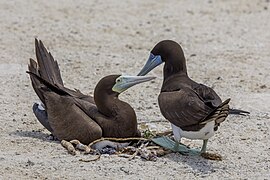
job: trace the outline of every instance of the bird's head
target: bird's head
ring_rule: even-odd
[[[104,92],[105,91],[108,95],[113,94],[118,95],[134,85],[139,84],[144,82],[149,81],[155,78],[156,77],[151,77],[145,76],[147,77],[138,76],[120,75],[110,75],[101,79],[98,83],[95,89],[95,94],[100,92]]]
[[[170,71],[174,72],[181,71],[186,71],[186,67],[184,54],[182,49],[180,45],[174,41],[170,40],[163,40],[155,45],[155,47],[151,50],[150,55],[146,63],[139,73],[138,76],[143,76],[150,72],[150,71],[164,62],[165,62],[166,67],[165,71]]]

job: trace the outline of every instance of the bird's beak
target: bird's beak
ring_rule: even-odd
[[[115,92],[121,93],[131,87],[137,84],[152,80],[153,79],[155,79],[155,77],[150,77],[134,76],[128,76],[123,75],[119,76],[116,80],[115,84],[112,89]]]
[[[150,72],[153,69],[159,65],[163,62],[161,56],[159,55],[155,55],[151,53],[150,54],[150,55],[146,63],[142,69],[138,74],[138,76],[143,76]]]

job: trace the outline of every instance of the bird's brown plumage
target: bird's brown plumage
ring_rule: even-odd
[[[53,134],[60,140],[64,139],[67,140],[78,139],[83,143],[87,144],[101,137],[128,137],[139,136],[140,134],[137,128],[137,124],[136,115],[132,107],[128,104],[118,99],[118,93],[112,91],[112,87],[116,79],[119,75],[114,75],[108,76],[100,80],[95,90],[95,99],[91,96],[84,95],[78,90],[72,90],[65,87],[62,80],[58,64],[44,46],[42,42],[36,39],[35,42],[37,62],[31,59],[28,68],[33,88],[40,99],[45,106],[45,109],[48,115],[48,120],[49,124],[53,130]]]
[[[215,121],[216,123],[216,129],[219,124],[228,116],[229,110],[229,99],[222,103],[220,98],[213,89],[205,85],[197,83],[189,78],[187,73],[186,62],[183,51],[181,47],[178,43],[169,40],[165,40],[158,43],[153,49],[151,53],[155,55],[160,55],[162,59],[165,63],[163,70],[164,77],[161,92],[158,98],[159,105],[161,112],[165,118],[175,125],[179,127],[183,130],[190,131],[197,131],[203,127],[208,120]]]

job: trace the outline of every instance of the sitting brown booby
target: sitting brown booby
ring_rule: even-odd
[[[131,106],[127,103],[118,99],[118,95],[133,85],[154,79],[154,77],[126,76],[122,75],[110,75],[101,79],[96,86],[94,92],[94,98],[83,94],[78,90],[72,90],[65,87],[62,80],[58,64],[44,46],[42,42],[35,39],[35,46],[37,62],[31,59],[28,67],[32,85],[35,91],[42,103],[33,105],[33,109],[34,113],[41,124],[60,140],[69,140],[76,139],[85,144],[88,144],[93,141],[102,137],[114,137],[119,138],[140,136],[140,133],[137,128],[137,121],[135,112]]]
[[[223,122],[229,113],[234,114],[244,114],[250,112],[234,109],[229,109],[229,104],[230,98],[222,102],[221,99],[212,88],[196,82],[190,79],[187,73],[186,62],[181,46],[176,42],[169,40],[165,40],[158,43],[152,50],[148,60],[138,75],[143,76],[145,75],[157,66],[165,62],[163,73],[164,78],[161,90],[158,99],[159,106],[162,114],[167,120],[171,122],[175,141],[175,143],[169,139],[160,139],[155,141],[159,144],[170,149],[184,153],[192,154],[195,153],[205,153],[208,139],[213,136],[221,122]],[[199,139],[203,140],[203,145],[201,151],[191,150],[179,144],[182,136],[191,139]]]

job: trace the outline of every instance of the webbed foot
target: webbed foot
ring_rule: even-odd
[[[200,155],[201,153],[201,151],[197,149],[192,149],[185,145],[178,142],[173,141],[173,140],[168,137],[164,136],[161,137],[153,138],[152,141],[157,144],[167,149],[169,149],[175,152],[178,152],[184,155]]]

